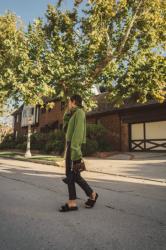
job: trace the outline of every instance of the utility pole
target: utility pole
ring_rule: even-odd
[[[26,158],[30,158],[32,156],[31,153],[30,146],[31,148],[31,131],[32,119],[31,108],[28,108],[27,110],[27,114],[26,114],[28,122],[28,126],[27,137],[27,146],[25,156]]]

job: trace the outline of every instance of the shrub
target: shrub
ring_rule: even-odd
[[[48,139],[48,135],[44,133],[35,133],[31,135],[31,148],[35,150],[39,150],[44,151],[46,143],[47,143]]]
[[[87,156],[92,154],[98,151],[110,151],[111,149],[110,143],[107,137],[107,133],[108,131],[103,125],[99,123],[100,124],[87,124],[87,137],[86,144],[82,146],[83,155]]]
[[[82,146],[82,150],[83,156],[87,156],[91,155],[96,152],[98,151],[99,146],[97,141],[95,140],[94,140],[87,138],[87,140],[86,144],[83,144]]]
[[[100,124],[87,124],[87,138],[92,139],[93,139],[97,140],[101,138],[107,134],[107,130],[103,125],[99,123]]]
[[[64,152],[65,144],[65,133],[61,130],[57,130],[47,133],[33,133],[31,136],[31,149],[34,150],[39,150],[39,151],[48,153],[53,152],[56,154],[61,154]],[[82,147],[83,155],[87,156],[92,154],[98,151],[109,151],[111,150],[111,146],[109,140],[108,142],[107,133],[107,129],[101,124],[87,124],[87,141],[85,145],[83,143]],[[12,136],[11,134],[6,136],[0,146],[1,149],[10,149],[15,148],[19,149],[24,150],[26,149],[27,137],[27,135],[19,135],[15,141],[13,134]]]
[[[65,140],[65,136],[64,132],[60,130],[56,130],[56,131],[48,133],[38,133],[32,134],[31,139],[31,147],[32,149],[36,149],[47,153],[54,152],[60,154],[64,151]]]
[[[15,147],[16,149],[25,150],[26,148],[26,142],[25,142],[21,144],[17,144]]]
[[[13,134],[9,134],[5,136],[0,146],[1,149],[10,149],[14,148],[16,143],[15,144],[14,135]]]
[[[47,153],[54,152],[56,154],[62,154],[64,150],[64,143],[61,141],[57,141],[53,142],[48,142],[45,146],[45,150],[43,150]]]
[[[47,136],[47,141],[49,142],[53,142],[60,141],[65,142],[65,136],[64,132],[60,130],[56,130],[56,131],[48,133]]]
[[[27,135],[18,135],[16,139],[14,139],[16,145],[17,144],[22,144],[26,142],[27,140]]]
[[[110,142],[111,141],[109,141],[107,136],[105,136],[101,138],[100,137],[98,141],[99,145],[99,151],[103,152],[106,151],[111,151],[112,150],[112,146]]]

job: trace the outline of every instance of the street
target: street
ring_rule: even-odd
[[[77,184],[77,193],[79,210],[62,214],[58,210],[60,206],[66,202],[68,198],[67,187],[62,181],[64,174],[64,168],[33,163],[0,158],[0,250],[61,250],[77,250],[81,249],[88,250],[166,250],[166,182],[155,181],[154,174],[152,181],[147,178],[143,179],[111,175],[110,174],[87,172],[82,173],[88,182],[99,195],[98,201],[93,209],[87,209],[83,207],[87,197]],[[165,169],[162,161],[162,171],[166,171],[166,160],[165,162]],[[104,165],[104,159],[102,164]]]

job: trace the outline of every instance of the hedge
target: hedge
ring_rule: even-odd
[[[51,153],[58,154],[60,155],[64,153],[65,145],[65,135],[63,131],[61,130],[55,130],[57,131],[46,133],[35,133],[31,135],[31,149],[34,150],[39,150],[40,152],[47,153]],[[82,147],[82,151],[84,156],[92,155],[93,154],[98,151],[110,151],[111,149],[110,143],[108,140],[108,132],[100,123],[98,124],[87,124],[87,141],[85,145],[83,143]],[[26,137],[25,135],[21,136],[19,136],[15,140],[13,135],[7,135],[4,139],[0,146],[1,149],[20,149],[25,150],[26,148]]]

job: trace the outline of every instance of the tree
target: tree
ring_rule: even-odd
[[[4,102],[8,97],[14,93],[13,89],[15,74],[14,75],[14,70],[19,60],[19,56],[18,49],[21,43],[22,43],[23,35],[19,22],[19,27],[17,30],[16,25],[17,21],[16,20],[16,16],[9,13],[5,14],[7,15],[0,16],[0,104],[2,109],[2,107]]]
[[[92,92],[91,88],[85,88],[84,84],[84,79],[87,74],[87,68],[85,57],[87,53],[85,52],[84,47],[84,39],[83,35],[79,34],[79,30],[78,26],[80,21],[78,15],[77,10],[67,11],[63,12],[57,7],[51,6],[53,5],[48,5],[48,8],[46,14],[47,21],[44,27],[46,34],[47,51],[45,55],[46,74],[50,80],[49,81],[50,86],[53,87],[56,92],[56,96],[64,99],[74,93],[80,93],[88,106],[94,102],[90,99]]]
[[[22,21],[14,14],[9,12],[4,15],[0,17],[0,73],[0,102],[1,106],[9,99],[15,100],[16,105],[22,101],[28,104],[36,104],[38,103],[43,104],[43,96],[51,95],[54,91],[47,83],[43,70],[44,64],[42,59],[44,53],[45,39],[41,28],[42,24],[42,20],[36,20],[29,28],[28,32],[24,32]]]
[[[87,56],[87,60],[91,65],[88,76],[86,80],[88,86],[93,82],[100,82],[107,87],[109,94],[109,98],[117,104],[123,104],[126,100],[133,99],[139,102],[144,102],[152,98],[162,102],[165,98],[166,82],[166,59],[165,55],[166,41],[165,37],[166,21],[166,2],[161,0],[141,0],[137,1],[129,0],[121,0],[117,1],[113,0],[91,0],[87,5],[87,9],[85,15],[82,19],[82,32],[87,42],[85,48],[88,51]],[[77,4],[84,1],[75,1]]]
[[[2,82],[9,94],[13,93],[15,97],[22,99],[28,103],[42,103],[43,97],[52,95],[65,99],[72,93],[80,93],[85,99],[88,106],[92,104],[92,85],[99,84],[108,90],[108,97],[115,105],[121,105],[130,100],[141,102],[145,102],[151,99],[155,99],[162,102],[165,98],[166,81],[165,83],[166,61],[165,53],[166,45],[165,33],[166,27],[166,2],[163,0],[94,0],[85,1],[77,0],[72,10],[62,11],[60,7],[61,1],[56,6],[48,5],[45,24],[40,18],[31,24],[27,32],[23,32],[21,27],[16,26],[16,18],[10,22],[12,27],[10,42],[10,48],[15,48],[11,56],[13,61],[12,65],[5,67],[6,72],[10,72]],[[86,3],[85,8],[80,5],[82,2]],[[13,32],[17,36],[13,40]],[[6,54],[1,61],[6,60]],[[6,38],[1,40],[3,45]],[[5,18],[10,19],[8,14]],[[17,37],[17,43],[14,42]],[[9,26],[4,29],[8,30]],[[0,39],[2,35],[0,32]]]

